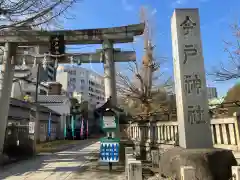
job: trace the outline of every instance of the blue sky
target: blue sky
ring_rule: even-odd
[[[240,17],[239,11],[240,5],[240,0],[234,0],[228,1],[224,0],[97,0],[84,0],[77,4],[69,11],[68,16],[73,18],[63,20],[64,29],[79,29],[100,28],[138,23],[140,22],[140,9],[143,5],[147,7],[148,17],[150,20],[153,31],[154,42],[156,45],[156,57],[167,57],[168,61],[162,69],[166,74],[166,76],[172,75],[172,53],[171,40],[170,21],[174,8],[200,8],[200,13],[202,40],[206,71],[210,71],[213,67],[218,65],[221,62],[227,62],[227,55],[224,51],[224,45],[223,40],[234,40],[231,33],[230,25],[238,21]],[[127,50],[136,50],[138,60],[140,60],[143,53],[143,41],[141,37],[136,38],[134,43],[116,45],[116,47],[120,47]],[[234,85],[236,81],[234,81],[219,83],[212,82],[209,77],[207,77],[209,86],[216,86],[220,95],[224,95],[228,89]],[[101,46],[91,46],[85,46],[70,48],[69,51],[75,51],[79,52],[93,51]],[[87,64],[83,67],[88,67],[99,73],[103,72],[103,64],[93,65]],[[123,64],[118,64],[117,69],[122,70],[127,64],[121,63]]]

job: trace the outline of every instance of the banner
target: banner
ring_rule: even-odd
[[[87,119],[87,123],[86,127],[87,125],[86,130],[86,135],[88,139],[88,121]]]
[[[51,135],[51,124],[52,118],[51,117],[51,113],[50,111],[48,122],[48,136],[50,139]]]
[[[65,120],[64,129],[64,138],[68,137],[67,136],[67,127],[66,122]]]
[[[72,116],[71,123],[72,135],[73,139],[75,136],[75,120],[73,114]]]
[[[81,127],[80,132],[80,136],[83,137],[84,131],[84,119],[82,118],[81,122],[81,126],[80,129]]]

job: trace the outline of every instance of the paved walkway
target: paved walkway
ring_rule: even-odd
[[[95,152],[93,151],[98,151],[99,147],[99,143],[94,142],[89,145],[90,142],[86,142],[68,150],[52,154],[37,157],[33,159],[21,162],[4,167],[4,169],[0,169],[0,179],[13,180],[44,180],[42,179],[51,180],[55,180],[57,179],[62,180],[66,179],[73,173],[78,171],[80,167],[84,165],[90,157],[89,158],[90,153]]]
[[[121,170],[121,172],[116,171],[112,173],[108,172],[105,166],[99,166],[96,155],[99,149],[99,142],[94,141],[90,144],[86,142],[68,150],[56,153],[37,157],[34,159],[21,162],[4,167],[4,169],[0,169],[0,179],[13,180],[68,180],[72,179],[85,180],[119,180],[123,180],[124,174]]]

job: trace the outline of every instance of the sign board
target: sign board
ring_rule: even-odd
[[[30,120],[29,125],[29,134],[34,134],[35,132],[35,122],[31,122]]]
[[[65,53],[65,44],[64,35],[52,35],[49,40],[50,42],[50,51],[52,55],[61,55]]]
[[[100,157],[99,161],[102,162],[118,162],[119,160],[119,142],[101,142],[100,151]]]
[[[115,116],[103,116],[103,129],[113,129],[117,128],[116,121],[116,120]]]

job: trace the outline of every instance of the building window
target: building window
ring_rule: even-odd
[[[40,95],[46,95],[47,94],[46,91],[45,91],[41,89],[40,90]]]
[[[84,72],[80,72],[80,76],[84,77],[82,76],[84,76]]]
[[[91,87],[89,87],[89,91],[94,92],[94,89]]]
[[[76,75],[76,70],[74,70],[64,69],[64,72],[67,72],[71,75]]]
[[[76,83],[76,78],[70,78],[70,82],[75,83]]]
[[[31,92],[26,92],[26,95],[31,95]]]
[[[82,78],[81,80],[81,84],[84,84],[85,82]]]

